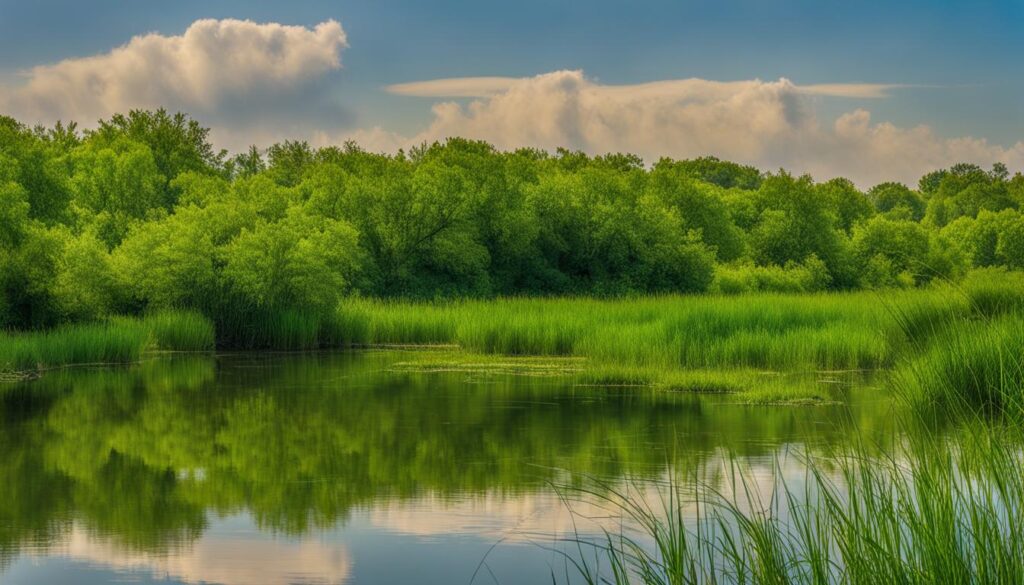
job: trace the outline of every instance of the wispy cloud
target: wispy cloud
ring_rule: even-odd
[[[876,99],[889,97],[893,89],[909,88],[918,86],[903,84],[846,83],[835,83],[831,84],[823,84],[801,85],[796,86],[797,91],[806,94],[834,97]]]
[[[483,98],[495,96],[531,78],[486,76],[482,77],[455,77],[395,84],[385,87],[386,91],[393,94],[410,96],[444,98]],[[859,83],[830,83],[832,84],[793,85],[793,90],[801,94],[837,97],[874,99],[889,97],[891,90],[913,86],[901,84]],[[695,85],[708,84],[707,80],[691,78],[687,79],[657,81],[639,84],[613,85],[604,85],[605,90],[625,93],[639,93],[667,97],[688,95]],[[754,81],[715,82],[726,88],[759,83]]]
[[[507,90],[515,84],[521,81],[521,78],[507,77],[461,77],[412,82],[390,85],[385,88],[389,93],[400,95],[427,97],[489,97]]]

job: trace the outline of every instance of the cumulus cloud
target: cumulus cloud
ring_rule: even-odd
[[[49,124],[57,120],[75,120],[85,125],[128,109],[161,107],[188,112],[211,128],[217,146],[239,151],[251,144],[266,145],[284,139],[305,139],[318,146],[354,140],[369,150],[388,151],[454,136],[484,139],[506,149],[528,146],[550,149],[563,147],[595,153],[633,152],[652,162],[662,156],[684,158],[711,155],[768,169],[783,167],[822,179],[847,175],[863,187],[884,180],[914,181],[923,173],[961,161],[989,165],[999,160],[1015,170],[1024,167],[1024,142],[1006,148],[974,137],[943,138],[925,126],[909,128],[873,121],[867,111],[858,109],[831,120],[821,120],[817,110],[821,100],[835,98],[874,100],[888,97],[904,85],[861,83],[798,85],[786,79],[719,82],[701,79],[668,80],[628,85],[604,85],[577,71],[557,71],[530,77],[471,77],[428,80],[392,85],[384,89],[393,94],[435,99],[422,132],[402,133],[378,126],[357,128],[349,109],[338,98],[346,94],[338,76],[347,42],[345,30],[333,19],[310,27],[227,19],[194,21],[181,35],[145,34],[106,53],[37,66],[24,72],[22,84],[0,89],[0,111],[26,122]]]
[[[811,172],[818,180],[845,175],[864,187],[885,180],[915,181],[923,173],[964,160],[986,165],[1000,160],[1012,168],[1024,167],[1024,142],[1008,148],[970,137],[944,139],[925,126],[902,128],[889,123],[873,123],[867,111],[858,109],[826,124],[818,119],[815,99],[821,96],[876,99],[901,86],[877,84],[834,84],[799,86],[786,79],[721,82],[698,79],[672,80],[630,85],[603,85],[588,78],[580,71],[559,71],[528,78],[466,78],[407,83],[387,88],[403,95],[473,97],[470,102],[444,101],[433,105],[433,120],[424,131],[406,141],[410,144],[459,136],[488,140],[501,148],[528,146],[550,149],[565,147],[596,153],[620,151],[637,153],[651,162],[662,156],[682,158],[712,155],[769,169],[783,167],[798,172]]]
[[[223,131],[221,138],[248,140],[253,137],[274,136],[291,127],[302,129],[305,121],[294,115],[302,111],[339,118],[344,113],[329,99],[324,82],[331,72],[341,68],[341,51],[347,47],[346,33],[338,21],[325,21],[312,28],[229,19],[221,20],[206,19],[193,22],[182,35],[170,36],[154,33],[134,37],[129,42],[106,53],[33,67],[23,73],[24,84],[0,93],[0,108],[25,120],[46,123],[59,119],[73,119],[87,124],[102,117],[136,108],[166,108],[185,111],[219,127],[240,129],[244,120],[258,123],[251,133]]]

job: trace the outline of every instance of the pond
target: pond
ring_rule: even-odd
[[[584,478],[624,485],[663,477],[669,468],[711,476],[728,461],[739,460],[766,478],[774,468],[801,473],[798,466],[777,466],[794,449],[826,450],[853,435],[882,439],[893,432],[886,391],[867,380],[817,375],[844,397],[834,405],[792,407],[738,405],[726,395],[701,396],[628,387],[576,386],[569,377],[478,371],[418,371],[397,367],[417,352],[380,350],[307,354],[240,354],[164,357],[123,368],[79,368],[49,372],[38,380],[0,386],[0,583],[269,583],[550,583],[554,572],[564,582],[566,540],[599,528],[583,519],[600,514],[565,502],[565,487]]]

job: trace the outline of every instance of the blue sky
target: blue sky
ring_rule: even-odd
[[[195,20],[228,18],[310,27],[334,19],[342,25],[348,43],[341,53],[341,68],[324,75],[318,90],[338,107],[337,131],[377,127],[404,136],[416,136],[433,121],[431,105],[439,99],[389,93],[386,86],[412,81],[475,76],[527,77],[563,70],[582,70],[589,81],[604,86],[693,78],[714,81],[789,79],[795,85],[866,83],[913,86],[889,89],[883,99],[829,95],[809,97],[817,118],[826,127],[842,114],[866,107],[872,124],[888,122],[905,129],[925,124],[940,138],[974,137],[1008,149],[1024,138],[1024,4],[1021,0],[959,2],[705,1],[566,2],[523,0],[516,2],[379,0],[286,2],[214,1],[143,2],[1,1],[0,6],[0,76],[10,92],[25,80],[17,72],[63,60],[103,54],[148,31],[167,36],[182,35]]]

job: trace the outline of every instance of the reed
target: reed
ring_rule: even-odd
[[[353,299],[343,305],[333,325],[342,331],[334,336],[365,344],[412,343],[455,344],[468,351],[512,355],[585,356],[599,363],[662,368],[710,368],[743,367],[778,370],[797,369],[856,369],[888,366],[907,341],[900,324],[892,315],[893,308],[933,321],[952,310],[966,310],[966,299],[962,299],[959,308],[951,307],[950,295],[940,291],[897,292],[884,299],[873,293],[789,295],[777,294],[752,294],[729,297],[671,296],[600,300],[586,298],[522,299],[425,303]]]
[[[212,324],[198,313],[183,311],[163,311],[139,318],[120,317],[97,323],[69,325],[47,331],[35,332],[0,333],[0,372],[31,372],[68,365],[81,364],[106,364],[136,362],[146,351],[210,351],[214,345],[214,332]]]
[[[607,529],[598,537],[573,536],[567,563],[585,583],[668,585],[707,583],[837,584],[886,583],[1024,583],[1024,531],[1017,520],[1024,511],[1024,475],[1019,473],[1021,458],[1019,432],[1009,441],[1005,429],[983,428],[948,441],[934,437],[909,440],[884,453],[856,445],[850,451],[802,460],[805,470],[799,477],[787,476],[778,460],[769,475],[755,475],[735,459],[725,459],[721,482],[671,476],[667,484],[620,486],[591,481],[565,490],[568,503],[582,498],[611,513],[621,528]]]
[[[915,407],[931,415],[968,412],[973,415],[1014,417],[1018,422],[1024,422],[1024,315],[1016,314],[975,320],[962,319],[946,327],[919,356],[912,358],[895,373],[895,388],[899,395]]]

